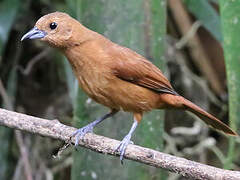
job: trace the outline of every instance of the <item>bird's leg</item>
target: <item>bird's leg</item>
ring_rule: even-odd
[[[117,148],[116,147],[115,153],[116,151],[120,153],[120,160],[122,164],[123,162],[123,156],[126,150],[126,148],[128,145],[129,144],[130,144],[131,137],[136,128],[142,117],[142,115],[140,114],[134,114],[134,123],[133,123],[131,128],[129,132],[123,139],[120,144]]]
[[[123,156],[126,150],[126,148],[128,145],[129,144],[130,144],[131,137],[138,124],[139,123],[135,120],[134,119],[134,123],[133,123],[131,128],[129,132],[123,139],[120,144],[117,148],[116,151],[118,151],[120,154],[120,160],[122,164],[123,162]]]
[[[72,134],[71,138],[75,136],[76,136],[75,141],[75,146],[77,146],[80,140],[83,139],[84,135],[87,133],[88,133],[92,132],[94,127],[101,122],[106,119],[110,117],[111,117],[119,111],[116,110],[111,110],[111,112],[104,115],[103,117],[99,118],[85,126],[77,130]]]

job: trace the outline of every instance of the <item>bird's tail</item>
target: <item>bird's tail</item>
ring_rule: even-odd
[[[212,115],[208,113],[198,106],[189,101],[190,100],[185,99],[182,101],[184,101],[183,103],[186,109],[187,110],[193,113],[199,117],[201,119],[207,124],[214,128],[223,132],[226,134],[234,136],[238,136],[239,135],[235,132],[233,130],[218,119],[216,118]]]

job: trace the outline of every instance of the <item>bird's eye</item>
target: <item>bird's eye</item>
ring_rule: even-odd
[[[49,26],[52,30],[55,29],[57,27],[57,23],[53,22],[52,23],[51,22]]]

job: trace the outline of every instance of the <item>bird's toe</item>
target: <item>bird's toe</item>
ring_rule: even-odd
[[[115,152],[119,152],[120,154],[120,160],[123,165],[123,161],[124,157],[123,159],[127,146],[132,142],[130,140],[131,136],[127,136],[129,135],[125,136],[124,138],[116,149]]]
[[[90,133],[94,130],[93,129],[92,127],[87,125],[87,126],[84,127],[77,130],[72,134],[71,138],[75,137],[75,146],[77,146],[78,145],[80,140],[82,140],[85,135],[85,134]]]

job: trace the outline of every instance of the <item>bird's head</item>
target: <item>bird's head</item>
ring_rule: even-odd
[[[33,28],[22,37],[21,41],[28,39],[39,39],[48,43],[53,47],[62,48],[68,47],[71,44],[77,43],[75,39],[74,41],[73,35],[74,31],[78,31],[80,32],[75,32],[76,36],[78,36],[77,34],[85,29],[80,23],[68,15],[68,14],[60,12],[55,12],[46,15],[42,17],[38,20]]]

